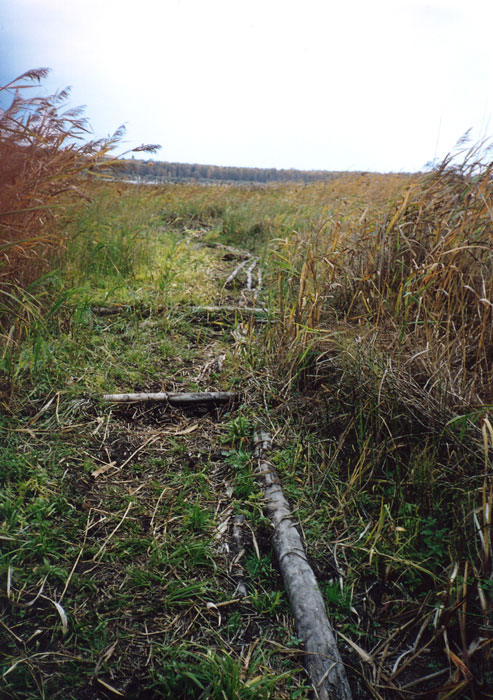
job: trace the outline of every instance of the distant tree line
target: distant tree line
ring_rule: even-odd
[[[115,176],[144,182],[151,181],[166,181],[177,182],[193,180],[204,182],[220,181],[225,182],[257,182],[261,183],[282,182],[310,182],[333,179],[339,174],[331,171],[314,170],[310,171],[291,169],[259,168],[238,167],[164,162],[152,160],[130,159],[123,161]]]

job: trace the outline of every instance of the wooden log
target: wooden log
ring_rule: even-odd
[[[234,392],[194,392],[178,393],[161,392],[157,393],[133,393],[111,394],[105,394],[100,397],[103,401],[122,403],[141,402],[151,401],[160,402],[165,402],[175,406],[184,406],[197,404],[234,402],[238,397],[238,394]]]
[[[181,307],[188,313],[195,314],[218,313],[231,313],[260,314],[267,314],[270,312],[266,309],[261,307],[245,307],[228,305],[222,306],[213,306]],[[91,307],[92,314],[103,316],[115,315],[134,310],[140,313],[148,316],[154,314],[160,314],[166,311],[166,307],[159,306],[153,309],[136,309],[127,305],[118,305],[107,307]]]
[[[131,306],[125,305],[119,306],[115,305],[115,306],[102,307],[92,306],[91,310],[93,314],[102,316],[118,314],[118,313],[125,312],[131,309]]]
[[[256,302],[258,298],[260,290],[261,290],[263,278],[262,274],[262,270],[260,266],[259,266],[257,270],[257,283],[254,292],[253,297],[253,301]]]
[[[205,306],[195,307],[191,309],[192,312],[198,314],[222,314],[220,313],[229,314],[234,313],[250,315],[255,315],[259,314],[265,315],[269,313],[268,309],[260,307],[247,307],[224,305],[226,306]]]
[[[306,669],[318,700],[351,700],[352,696],[347,679],[345,670],[338,650],[335,636],[327,616],[325,605],[312,569],[308,563],[301,538],[294,524],[288,502],[285,498],[276,471],[267,460],[266,453],[271,448],[271,438],[269,434],[259,430],[254,436],[255,456],[257,460],[257,474],[262,478],[264,489],[265,504],[274,528],[274,547],[294,618],[298,637],[304,642]]]
[[[239,263],[228,277],[224,283],[224,287],[228,287],[234,280],[245,266],[252,260],[252,258],[248,258]]]
[[[166,307],[162,306],[152,308],[137,304],[138,305],[132,305],[124,304],[122,305],[100,306],[92,306],[91,311],[94,315],[101,316],[107,316],[127,313],[131,313],[146,317],[166,311]]]
[[[231,565],[231,569],[234,575],[237,585],[234,595],[243,598],[247,596],[248,592],[244,580],[244,570],[240,562],[245,551],[243,539],[244,539],[243,529],[246,521],[244,514],[239,514],[235,516],[232,533],[232,551],[233,559]]]
[[[246,289],[249,291],[253,290],[252,289],[253,277],[252,275],[253,271],[257,265],[257,259],[254,259],[251,265],[247,268],[246,273],[247,278]]]

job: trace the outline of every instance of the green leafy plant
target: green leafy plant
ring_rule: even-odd
[[[232,658],[225,652],[215,652],[210,649],[189,650],[185,647],[177,648],[166,647],[161,650],[161,659],[160,668],[155,673],[154,688],[167,694],[179,693],[181,697],[199,700],[209,698],[217,700],[231,699],[244,700],[267,700],[274,697],[276,685],[288,674],[277,675],[268,672],[259,653],[254,653],[249,661],[246,673],[240,659],[236,660]]]

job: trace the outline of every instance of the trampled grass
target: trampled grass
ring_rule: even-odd
[[[23,287],[6,281],[2,292],[18,299],[3,309],[2,390],[3,475],[2,500],[2,633],[8,654],[2,668],[5,698],[112,697],[267,698],[307,697],[300,653],[271,547],[259,489],[250,469],[250,436],[259,419],[275,433],[274,461],[303,532],[311,560],[337,630],[355,698],[487,697],[491,685],[492,405],[491,171],[473,150],[466,161],[448,161],[424,176],[348,174],[326,184],[247,187],[180,185],[142,187],[106,182],[80,184],[87,201],[58,218],[65,238],[46,275]],[[272,311],[265,323],[193,316],[193,306],[211,303],[233,303],[241,292],[222,288],[233,265],[214,243],[248,247],[263,261],[265,284],[261,299]],[[141,406],[110,407],[93,400],[101,391],[198,389],[241,389],[241,407],[211,414]],[[224,547],[233,514],[244,514],[248,524],[241,567],[249,598],[236,600],[238,577]]]

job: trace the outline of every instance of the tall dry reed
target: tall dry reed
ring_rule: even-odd
[[[446,399],[449,406],[459,408],[493,402],[493,268],[492,242],[493,190],[492,164],[485,162],[484,151],[475,146],[464,154],[462,160],[449,156],[435,170],[418,178],[384,216],[363,216],[358,220],[343,221],[333,218],[323,222],[318,229],[291,236],[280,253],[289,263],[289,270],[281,275],[289,279],[285,289],[296,287],[296,297],[291,293],[291,314],[285,314],[285,330],[292,339],[302,339],[303,343],[340,323],[356,331],[360,337],[376,334],[379,350],[433,399]]]
[[[113,163],[109,155],[121,139],[124,130],[122,126],[110,137],[91,141],[89,124],[80,107],[68,108],[69,90],[65,89],[48,96],[30,96],[29,92],[46,78],[49,69],[42,68],[27,71],[0,88],[0,98],[6,107],[0,111],[0,275],[11,282],[25,286],[40,274],[50,250],[62,242],[63,236],[56,226],[56,219],[61,207],[74,198],[83,196],[79,188],[81,176],[85,173],[100,171]],[[133,150],[155,151],[157,146],[143,146]]]

